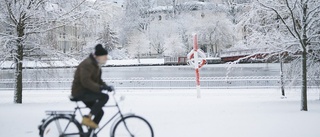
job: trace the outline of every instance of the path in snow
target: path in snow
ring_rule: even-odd
[[[320,137],[320,109],[319,92],[316,90],[309,90],[309,112],[300,112],[300,89],[294,90],[292,89],[287,92],[287,99],[280,99],[280,90],[272,89],[215,89],[213,90],[203,90],[201,99],[196,99],[196,94],[194,90],[123,90],[118,92],[117,99],[123,94],[127,99],[121,104],[125,112],[133,112],[144,117],[149,120],[153,127],[157,137],[303,137]],[[37,127],[40,123],[41,119],[45,117],[44,110],[72,110],[75,104],[68,100],[69,91],[55,91],[24,91],[24,104],[12,104],[13,91],[0,91],[0,121],[1,125],[0,132],[0,137],[38,137],[38,132]],[[108,132],[109,128],[107,128],[100,136],[109,136]],[[106,109],[106,116],[111,116],[112,110]],[[108,102],[111,104],[112,100]]]

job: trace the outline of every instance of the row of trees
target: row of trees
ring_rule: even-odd
[[[120,27],[119,36],[120,44],[124,47],[128,49],[128,52],[131,57],[140,56],[140,54],[156,54],[160,56],[185,56],[192,46],[192,34],[197,33],[200,35],[199,40],[202,45],[208,45],[210,49],[214,49],[213,47],[220,50],[229,47],[237,41],[239,37],[238,33],[234,33],[235,25],[227,18],[227,7],[222,4],[210,3],[209,2],[179,3],[175,1],[165,1],[161,2],[166,6],[158,6],[154,7],[155,4],[151,1],[138,0],[136,1],[131,1],[127,3],[125,12],[119,22]],[[139,46],[139,49],[134,47]]]
[[[15,94],[14,101],[17,103],[22,103],[22,79],[23,59],[35,60],[43,56],[48,56],[56,58],[76,58],[83,59],[71,54],[66,54],[54,48],[51,43],[47,41],[49,36],[47,32],[66,25],[79,24],[83,25],[82,35],[84,40],[93,34],[100,34],[85,44],[90,47],[97,42],[101,42],[108,46],[109,50],[113,51],[114,56],[118,56],[125,59],[126,53],[130,54],[134,56],[153,51],[159,55],[174,56],[185,56],[192,44],[191,34],[195,32],[199,34],[206,34],[199,37],[199,41],[210,46],[213,49],[218,49],[229,48],[233,45],[237,45],[237,48],[248,49],[263,49],[259,54],[265,53],[266,58],[281,55],[281,57],[291,61],[291,67],[286,76],[290,79],[300,79],[302,96],[301,110],[307,111],[307,88],[308,76],[319,76],[319,72],[320,30],[320,6],[318,0],[271,0],[261,1],[257,0],[253,1],[249,0],[228,0],[223,5],[209,4],[203,6],[195,4],[181,6],[173,1],[172,6],[162,7],[159,9],[153,9],[154,4],[146,0],[129,1],[125,7],[125,12],[114,18],[112,22],[101,21],[97,26],[95,19],[99,18],[102,14],[101,10],[105,6],[100,1],[72,0],[68,1],[56,0],[47,1],[45,0],[4,0],[0,4],[0,38],[1,48],[0,57],[5,60],[13,58],[15,71]],[[81,52],[87,53],[92,50],[84,48]],[[123,50],[116,49],[120,44]],[[110,11],[108,15],[113,16],[114,13]],[[91,29],[99,26],[99,28]],[[92,31],[102,30],[97,32]]]

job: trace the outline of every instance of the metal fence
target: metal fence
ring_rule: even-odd
[[[115,78],[113,79],[104,79],[107,83],[114,86],[119,89],[173,89],[181,88],[182,89],[195,88],[195,77],[154,77],[150,79],[145,79],[141,77],[134,77],[136,78],[126,79]],[[203,77],[200,79],[201,83],[201,88],[211,89],[218,88],[280,88],[280,76],[248,76],[246,77]],[[66,78],[52,78],[50,79],[40,79],[36,80],[28,79],[23,80],[23,88],[26,89],[71,89],[72,81],[74,79]],[[0,79],[0,90],[4,90],[13,89],[14,83],[14,79]],[[310,81],[308,85],[310,87],[319,87],[320,83],[320,79],[313,79],[312,82]],[[301,81],[297,80],[294,81],[290,80],[284,80],[285,85],[300,85]]]

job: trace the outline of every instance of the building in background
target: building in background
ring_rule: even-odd
[[[119,0],[104,0],[100,1],[98,6],[92,9],[89,9],[93,12],[88,12],[84,14],[82,18],[73,23],[66,24],[63,22],[56,22],[55,26],[60,26],[48,32],[47,37],[50,45],[58,50],[63,53],[70,54],[77,56],[80,54],[85,54],[91,52],[91,48],[98,42],[101,35],[105,30],[110,22],[120,14],[123,10],[123,1]],[[55,9],[59,9],[59,7],[55,7]],[[90,2],[92,1],[87,1]]]

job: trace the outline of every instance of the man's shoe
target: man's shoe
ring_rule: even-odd
[[[91,117],[85,116],[84,116],[82,121],[81,124],[89,127],[93,129],[99,128],[98,127],[98,126],[95,122],[91,120]]]

